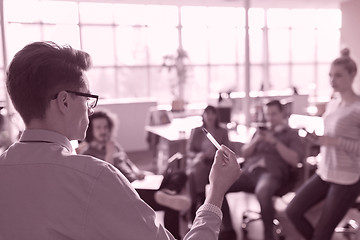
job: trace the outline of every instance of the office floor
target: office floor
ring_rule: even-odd
[[[242,240],[244,239],[241,228],[243,212],[247,209],[258,211],[259,207],[257,202],[254,196],[243,193],[229,193],[227,197],[230,207],[232,215],[233,224],[238,236],[238,240]],[[286,204],[283,200],[276,200],[275,205],[278,210],[278,218],[281,224],[283,234],[284,234],[287,240],[302,240],[302,239],[291,224],[287,219],[283,212]],[[152,171],[154,170],[155,165],[150,151],[142,151],[140,152],[134,152],[128,153],[129,156],[140,169]],[[262,226],[261,221],[257,221],[250,224],[248,228],[248,240],[261,240]],[[340,225],[341,226],[349,220],[353,219],[360,223],[360,212],[356,210],[350,210],[346,217]],[[341,233],[336,233],[331,240],[360,240],[360,237],[356,238],[353,234],[348,237]],[[316,221],[317,212],[320,206],[318,206],[311,211],[307,217],[313,221]],[[182,233],[185,234],[187,230],[187,223],[182,220],[181,225]],[[162,213],[159,211],[158,215],[160,223],[162,220]]]

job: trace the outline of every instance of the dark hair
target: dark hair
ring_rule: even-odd
[[[342,65],[347,70],[349,74],[354,74],[354,76],[356,75],[357,71],[357,66],[355,62],[350,56],[350,50],[347,48],[345,48],[341,50],[341,56],[335,59],[332,63],[332,65]]]
[[[266,104],[267,107],[272,106],[276,106],[280,111],[281,112],[285,111],[284,110],[284,105],[278,100],[272,100],[267,103]]]
[[[210,105],[209,105],[204,109],[202,117],[203,116],[205,115],[203,114],[211,112],[215,114],[216,116],[215,127],[218,128],[219,128],[219,119],[217,114],[217,110],[214,106]],[[204,121],[204,117],[203,118],[203,126],[206,128],[207,127]]]
[[[63,90],[77,90],[85,85],[84,79],[82,77],[82,73],[90,68],[91,64],[90,54],[74,49],[69,46],[60,46],[52,42],[34,42],[24,47],[23,49],[16,53],[8,68],[6,83],[7,89],[14,106],[19,113],[26,124],[35,118],[39,119],[43,118],[50,101],[57,93]]]
[[[108,123],[108,126],[111,133],[114,127],[114,120],[110,117],[109,113],[108,115],[105,111],[97,111],[95,112],[89,116],[89,124],[86,133],[85,141],[89,143],[92,141],[93,141],[93,120],[98,119],[106,119]]]

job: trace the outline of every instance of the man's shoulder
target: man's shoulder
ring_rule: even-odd
[[[77,170],[83,173],[92,177],[98,177],[101,173],[103,171],[107,168],[109,164],[106,162],[102,160],[92,156],[88,155],[70,155],[66,157],[65,157],[63,162],[64,166]]]

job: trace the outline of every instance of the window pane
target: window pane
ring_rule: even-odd
[[[7,0],[5,1],[4,2],[5,16],[6,20],[10,22],[36,22],[40,21],[41,13],[41,9],[40,2],[35,0],[31,1],[27,0]]]
[[[184,27],[183,30],[182,36],[183,42],[183,46],[184,50],[188,52],[190,58],[192,63],[195,64],[206,64],[208,61],[208,32],[206,28]]]
[[[114,65],[114,43],[113,28],[104,26],[100,27],[92,27],[82,27],[83,46],[83,50],[87,52],[91,55],[94,66],[105,66]]]
[[[175,6],[164,6],[158,5],[160,6],[152,5],[148,5],[146,11],[147,15],[146,24],[150,26],[177,26],[178,24],[178,8]]]
[[[229,92],[235,91],[237,86],[236,79],[236,68],[233,66],[221,66],[217,67],[213,66],[210,70],[211,81],[210,84],[210,93]]]
[[[50,23],[65,23],[76,24],[79,22],[78,19],[78,11],[77,4],[74,2],[49,1],[42,1],[41,4],[42,11],[41,12],[43,22]]]
[[[74,48],[79,49],[80,49],[80,40],[79,29],[78,25],[45,25],[44,28],[44,40],[57,42],[56,43],[61,45],[68,44]]]
[[[175,27],[169,28],[171,27],[149,27],[148,32],[148,43],[150,58],[150,64],[156,64],[161,65],[163,62],[163,56],[175,53],[178,47],[178,33]]]
[[[238,88],[233,91],[241,92],[245,91],[245,67],[242,65],[238,66],[237,68],[238,82],[236,83]]]
[[[140,27],[117,27],[116,30],[117,64],[122,65],[126,65],[130,66],[135,65],[145,65],[147,62],[147,29]]]
[[[250,46],[250,61],[253,63],[262,63],[263,61],[263,31],[260,29],[256,29],[250,28],[249,32]]]
[[[250,9],[249,10],[249,27],[256,28],[260,28],[264,27],[264,19],[265,21],[264,13],[264,9],[256,8],[252,8]]]
[[[95,24],[104,23],[112,23],[113,21],[113,12],[114,6],[113,4],[103,3],[81,3],[79,4],[80,12],[80,21],[84,23],[97,23]]]
[[[333,90],[330,84],[329,80],[329,76],[330,64],[324,64],[318,66],[318,78],[319,80],[317,84],[316,85],[316,93],[318,97],[327,99],[328,100],[329,100],[333,92]]]
[[[40,26],[38,25],[18,24],[15,23],[7,25],[7,30],[6,34],[7,40],[7,49],[8,54],[7,58],[12,59],[16,52],[17,52],[21,49],[26,45],[35,41],[39,41],[42,40],[41,37],[41,33]]]
[[[290,34],[288,30],[274,29],[269,29],[268,33],[269,61],[272,63],[285,63],[289,62],[290,43],[289,34]]]
[[[337,9],[320,9],[315,13],[317,14],[316,25],[317,27],[322,28],[328,28],[337,29],[341,28],[342,24],[342,15],[341,10]]]
[[[193,26],[202,27],[208,26],[209,21],[208,10],[206,7],[199,7],[187,6],[185,7],[181,7],[181,13],[182,17],[181,22],[182,22],[182,26],[187,27]]]
[[[177,78],[176,73],[177,72],[173,71],[168,72],[167,69],[160,67],[156,68],[151,68],[150,77],[150,96],[154,98],[159,102],[157,103],[166,104],[171,104],[171,101],[176,98],[175,97],[178,92],[178,89],[176,88],[177,84]],[[174,88],[172,88],[172,85],[174,85]]]
[[[320,29],[317,31],[318,41],[317,46],[318,50],[317,57],[319,62],[327,62],[331,61],[336,58],[339,54],[340,38],[340,30],[334,29],[336,30],[328,29]]]
[[[269,67],[270,83],[270,89],[273,90],[282,90],[286,89],[290,87],[290,83],[289,81],[290,77],[289,73],[289,69],[288,65],[277,65],[275,66],[271,66]]]
[[[267,14],[267,26],[270,28],[288,28],[290,25],[290,10],[288,9],[268,9]]]
[[[192,67],[186,81],[185,93],[185,97],[186,101],[191,102],[206,102],[208,97],[208,71],[206,67]]]
[[[291,18],[289,19],[293,28],[314,28],[315,26],[316,21],[315,16],[315,10],[313,9],[292,9],[290,14]]]
[[[110,98],[114,98],[118,97],[117,92],[117,84],[115,74],[115,72],[113,68],[91,68],[86,74],[89,80],[90,90],[93,93],[99,95],[99,97],[103,99]]]
[[[227,27],[217,28],[213,27],[209,29],[209,39],[210,59],[210,63],[217,64],[226,64],[224,63],[234,64],[236,61],[236,38],[237,40],[236,33],[236,29]]]
[[[314,62],[315,60],[315,30],[293,30],[291,33],[291,39],[292,43],[291,47],[292,55],[292,61],[295,62]]]
[[[244,27],[245,25],[245,12],[243,8],[223,7],[209,7],[208,10],[208,15],[209,17],[208,22],[208,26],[217,27],[232,27],[239,26]]]
[[[114,7],[114,21],[119,24],[124,25],[146,25],[146,10],[147,10],[145,5],[119,4],[115,4]]]
[[[148,70],[145,68],[140,67],[138,68],[122,68],[118,69],[117,76],[117,89],[118,93],[117,97],[122,98],[142,98],[147,96],[148,94],[147,89],[149,88],[148,83]]]
[[[245,61],[245,30],[244,28],[241,28],[239,29],[238,30],[237,50],[237,57],[238,55],[237,61],[240,63],[244,63]]]
[[[262,84],[264,80],[263,67],[256,65],[252,65],[250,69],[250,91],[259,91],[261,88]]]
[[[308,93],[311,86],[314,83],[315,79],[315,66],[313,65],[296,65],[292,67],[292,86],[296,87],[299,91],[301,93]]]

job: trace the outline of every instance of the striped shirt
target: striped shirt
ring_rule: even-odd
[[[335,99],[328,104],[327,109],[323,116],[324,120],[324,135],[335,137],[337,138],[337,146],[321,146],[321,152],[322,158],[319,164],[317,173],[323,180],[339,184],[349,185],[357,182],[360,176],[360,101],[356,101],[349,105],[345,106],[340,106],[340,99]]]

